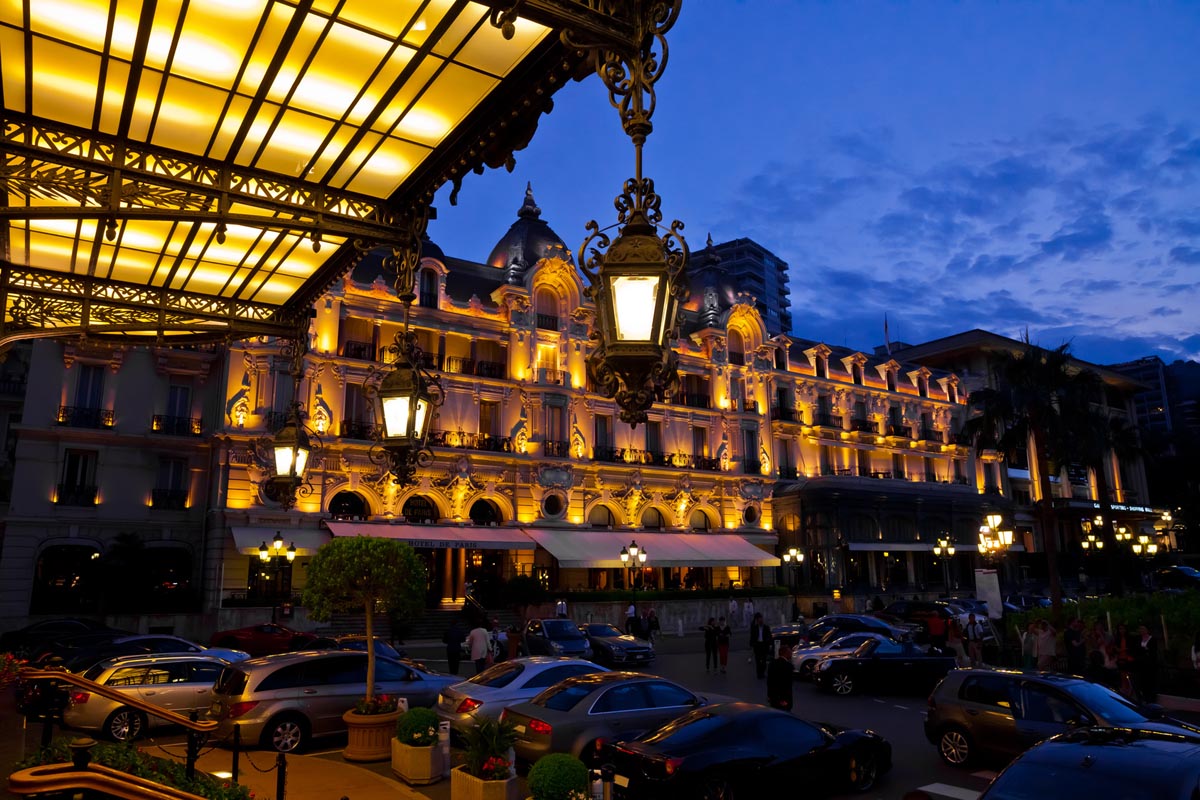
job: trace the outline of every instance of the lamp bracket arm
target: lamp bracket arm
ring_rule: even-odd
[[[421,244],[426,232],[432,209],[427,203],[417,203],[398,217],[396,242],[391,246],[391,255],[385,258],[383,262],[384,269],[394,274],[394,285],[398,298],[402,303],[409,304],[416,298],[415,285],[416,273],[420,262]]]

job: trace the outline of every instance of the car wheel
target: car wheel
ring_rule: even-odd
[[[878,764],[875,755],[867,753],[850,758],[850,783],[855,792],[866,792],[871,790],[876,784],[878,777]]]
[[[831,680],[831,686],[834,693],[838,695],[845,696],[852,694],[854,690],[854,680],[849,674],[841,673],[834,676]]]
[[[131,708],[118,708],[110,715],[104,725],[104,731],[107,736],[114,741],[123,743],[138,740],[146,728],[146,720],[143,714]]]
[[[302,716],[289,714],[275,718],[269,723],[263,734],[263,741],[264,745],[278,752],[288,753],[300,751],[307,743],[309,736],[307,721]]]
[[[714,776],[703,779],[700,786],[699,800],[733,800],[735,796],[733,785],[728,778],[721,776]]]
[[[973,749],[969,736],[962,730],[958,728],[947,728],[941,734],[938,745],[939,755],[946,764],[956,767],[964,767],[970,764],[973,754]]]

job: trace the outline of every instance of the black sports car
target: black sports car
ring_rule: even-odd
[[[957,664],[954,657],[923,651],[911,642],[890,642],[874,640],[863,643],[852,655],[833,656],[821,662],[815,669],[813,679],[820,688],[830,690],[839,695],[848,695],[858,691],[876,689],[891,693],[929,692]]]
[[[636,739],[606,745],[601,757],[614,767],[614,800],[687,797],[691,800],[715,800],[733,797],[753,796],[754,791],[775,794],[780,787],[803,787],[803,794],[870,790],[891,766],[891,746],[885,739],[870,731],[852,730],[806,721],[785,712],[743,701],[699,707]]]
[[[593,653],[591,660],[599,664],[619,668],[653,664],[656,655],[652,644],[634,636],[625,634],[613,625],[606,623],[588,623],[579,626],[579,630],[584,634],[591,646]]]

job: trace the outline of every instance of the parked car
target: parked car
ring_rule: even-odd
[[[190,654],[143,655],[125,656],[109,659],[93,666],[82,676],[96,683],[115,689],[123,694],[185,716],[192,712],[205,712],[211,704],[213,686],[228,662],[220,658],[200,653]],[[96,732],[114,741],[127,742],[139,739],[148,729],[169,725],[167,721],[133,707],[84,689],[71,687],[69,703],[63,714],[63,723],[72,728]]]
[[[1185,735],[1200,734],[1200,728],[1164,717],[1159,707],[1137,707],[1109,689],[1076,677],[1036,672],[967,669],[950,672],[930,695],[924,723],[926,737],[936,746],[943,761],[954,766],[969,766],[984,756],[1010,758],[1049,737],[1076,727],[1135,727]]]
[[[831,641],[839,636],[852,633],[867,632],[879,633],[898,640],[903,640],[910,637],[913,628],[899,628],[874,616],[862,614],[835,614],[822,617],[815,621],[800,638],[800,645],[815,644],[825,641]]]
[[[119,635],[132,633],[114,629],[99,621],[83,618],[61,618],[36,622],[20,629],[3,633],[0,637],[0,652],[9,652],[24,658],[34,655],[35,648],[44,642],[76,635],[97,633]]]
[[[531,700],[508,706],[500,717],[514,723],[518,737],[514,749],[519,761],[528,765],[547,753],[565,752],[595,763],[598,756],[598,745],[616,738],[632,738],[646,731],[655,729],[685,712],[709,704],[709,700],[676,683],[656,676],[630,672],[602,672],[568,678],[545,690]]]
[[[850,655],[835,656],[822,660],[814,670],[814,680],[819,687],[844,696],[860,691],[883,690],[889,693],[910,693],[927,692],[956,665],[955,657],[924,651],[911,642],[866,641]]]
[[[1094,800],[1098,798],[1154,798],[1158,800],[1194,800],[1200,793],[1200,738],[1129,728],[1087,728],[1061,734],[1043,742],[1022,755],[997,776],[978,800],[1024,800],[1043,797],[1058,800]]]
[[[776,796],[782,787],[803,787],[803,796],[845,791],[869,791],[891,766],[891,745],[876,733],[809,722],[782,711],[744,702],[711,705],[691,710],[646,735],[603,747],[603,762],[614,764],[614,799],[619,800],[653,800],[670,797],[726,798],[733,796]]]
[[[231,736],[234,725],[241,728],[242,741],[285,752],[302,750],[313,738],[345,730],[342,714],[366,693],[367,653],[336,650],[310,650],[256,658],[228,666],[217,681],[209,714],[219,723],[216,738]],[[376,657],[375,694],[397,695],[406,698],[410,707],[435,705],[438,693],[459,678],[422,669],[414,664]]]
[[[212,636],[211,644],[218,647],[238,649],[245,651],[254,657],[300,650],[309,647],[317,637],[311,633],[297,631],[275,623],[266,623],[218,632]]]
[[[656,657],[652,643],[631,635],[625,634],[615,626],[607,623],[588,623],[579,626],[593,652],[592,659],[613,668],[620,667],[648,665],[652,664]]]
[[[1193,567],[1182,565],[1176,565],[1157,569],[1152,576],[1152,585],[1157,589],[1179,590],[1200,589],[1200,572]]]
[[[140,634],[120,636],[82,643],[77,640],[91,637],[76,637],[53,645],[44,652],[41,664],[58,657],[68,671],[81,672],[101,661],[123,655],[163,653],[187,653],[211,655],[232,662],[246,660],[251,656],[245,651],[227,648],[208,647],[183,638],[164,634]]]
[[[919,625],[922,633],[927,634],[929,627],[929,620],[935,616],[940,617],[947,625],[951,619],[956,619],[965,627],[969,619],[970,612],[952,602],[940,600],[902,600],[891,603],[884,609],[884,613],[890,614],[908,622]],[[981,618],[977,613],[977,621]]]
[[[563,657],[534,656],[514,659],[496,664],[467,680],[453,684],[443,689],[439,695],[436,710],[440,719],[451,722],[451,733],[456,737],[474,725],[475,719],[479,717],[498,718],[507,705],[531,699],[545,689],[567,678],[578,675],[609,671],[604,667],[587,660]]]
[[[771,627],[772,638],[777,641],[790,647],[795,647],[801,644],[802,637],[805,637],[809,629],[809,624],[803,622],[787,623]]]
[[[896,643],[894,639],[883,634],[861,632],[834,637],[831,641],[800,647],[793,650],[791,658],[794,670],[801,679],[810,680],[818,663],[828,657],[844,655],[852,653],[866,641],[880,641]]]
[[[587,659],[592,657],[593,652],[585,635],[575,623],[568,619],[532,619],[527,622],[523,632],[522,643],[524,655],[536,655],[567,656]]]
[[[1004,597],[1004,602],[1014,607],[1022,612],[1031,610],[1035,608],[1049,608],[1051,605],[1051,600],[1047,597],[1038,595],[1020,594],[1012,594]]]
[[[365,635],[349,634],[334,636],[321,636],[314,639],[307,645],[308,649],[352,650],[366,653],[367,640]],[[396,648],[388,641],[381,637],[374,637],[374,650],[376,655],[399,660],[407,658],[406,650]]]

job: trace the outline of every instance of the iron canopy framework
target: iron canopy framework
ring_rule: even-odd
[[[634,52],[640,45],[631,20],[655,4],[629,0],[524,0],[483,4],[466,0],[404,0],[383,4],[345,0],[242,0],[217,4],[154,0],[27,0],[0,6],[0,185],[6,196],[0,210],[0,347],[22,338],[72,335],[146,337],[175,341],[267,335],[294,336],[316,298],[373,247],[391,247],[395,253],[414,253],[438,187],[474,171],[512,165],[513,152],[525,147],[561,85],[595,71],[595,52]]]

